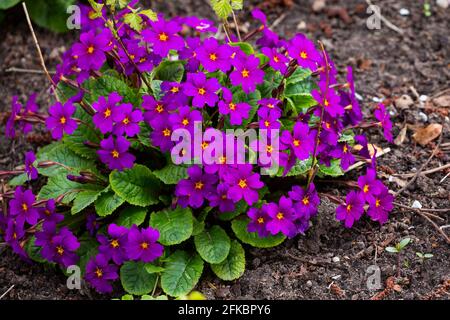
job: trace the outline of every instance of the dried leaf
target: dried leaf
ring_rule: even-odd
[[[433,99],[433,103],[438,107],[450,107],[450,95],[446,95]]]
[[[439,137],[441,133],[443,128],[441,124],[431,124],[426,127],[417,129],[413,136],[412,136],[415,141],[421,145],[424,146]]]
[[[408,127],[406,124],[404,128],[402,128],[402,129],[397,137],[395,138],[394,143],[395,145],[400,146],[405,140]]]

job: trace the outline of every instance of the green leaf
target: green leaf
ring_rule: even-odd
[[[248,223],[250,222],[248,218],[244,219],[236,219],[232,221],[232,229],[238,239],[245,243],[253,246],[259,248],[268,248],[277,246],[283,242],[286,237],[280,233],[274,236],[270,235],[264,238],[260,238],[256,232],[248,232],[247,227]]]
[[[147,294],[153,290],[155,283],[157,279],[157,275],[146,272],[146,264],[142,262],[129,261],[124,263],[120,269],[120,278],[122,285],[126,292],[136,295],[142,295]]]
[[[311,167],[312,162],[312,158],[311,157],[305,160],[297,160],[296,164],[294,165],[286,175],[287,176],[299,176],[305,174]],[[277,175],[279,177],[283,176],[283,174],[284,168],[280,168],[280,170]]]
[[[170,163],[163,168],[159,170],[153,171],[153,174],[165,184],[177,184],[180,180],[185,179],[188,177],[187,170],[187,168],[181,165],[176,165],[172,163]]]
[[[402,249],[407,245],[410,243],[411,239],[412,238],[405,238],[401,240],[399,244],[399,248]]]
[[[328,168],[326,165],[319,164],[319,169],[318,176],[328,176],[335,177],[344,175],[344,173],[340,165],[340,159],[333,159],[331,160],[331,164]]]
[[[313,98],[311,94],[300,94],[294,96],[286,97],[288,107],[294,112],[294,115],[297,115],[299,113],[303,113],[307,112],[307,109],[318,104],[314,98]]]
[[[227,234],[220,226],[214,225],[209,229],[204,231],[198,235],[194,237],[195,246],[198,252],[203,259],[207,262],[216,264],[222,262],[227,256],[230,250],[230,239]]]
[[[71,209],[71,214],[73,215],[80,212],[92,204],[97,200],[101,193],[106,192],[104,191],[109,190],[109,187],[105,189],[104,186],[94,186],[93,184],[92,189],[83,191],[78,193],[75,198]]]
[[[243,0],[231,0],[232,9],[235,10],[242,10],[243,8]]]
[[[347,131],[343,133],[342,134],[338,141],[341,142],[345,142],[349,144],[353,144],[354,142],[354,132],[352,131]]]
[[[27,174],[23,173],[23,174],[18,175],[13,178],[12,179],[8,181],[8,185],[14,187],[19,186],[25,184],[28,180]]]
[[[159,182],[158,180],[146,166],[135,164],[133,168],[125,170],[121,172],[114,170],[110,175],[110,183],[114,192],[131,204],[143,207],[158,203],[158,197],[160,189]]]
[[[160,237],[158,241],[162,244],[168,246],[178,244],[188,239],[192,235],[193,227],[193,218],[191,209],[178,207],[174,210],[166,209],[159,212],[152,213],[150,219],[150,226],[156,229],[160,232]]]
[[[72,151],[78,155],[85,158],[96,160],[98,156],[95,149],[91,147],[86,146],[84,143],[88,141],[96,144],[100,144],[100,136],[98,131],[94,129],[94,127],[87,124],[92,123],[92,117],[84,111],[81,107],[77,106],[77,110],[75,114],[74,113],[74,118],[80,119],[83,123],[79,123],[77,130],[70,135],[64,135],[63,140],[64,145],[68,147]]]
[[[27,8],[31,18],[36,24],[40,26],[51,30],[55,32],[63,32],[67,31],[67,20],[69,16],[67,12],[67,8],[75,3],[75,0],[59,0],[47,1],[25,0]]]
[[[136,12],[131,12],[124,15],[124,23],[128,25],[133,29],[136,31],[140,31],[142,30],[142,26],[143,20],[141,16]]]
[[[164,266],[165,270],[162,272],[161,279],[161,287],[166,294],[176,297],[187,294],[195,287],[203,271],[204,264],[202,258],[197,254],[189,254],[184,251],[178,250],[167,258]]]
[[[49,178],[47,184],[43,186],[38,195],[38,200],[42,200],[55,199],[59,197],[64,195],[61,203],[67,204],[74,200],[78,193],[85,191],[92,190],[98,190],[98,185],[86,184],[82,184],[68,180],[65,174],[60,174]]]
[[[151,21],[156,21],[158,20],[157,13],[150,9],[146,9],[141,11],[140,12],[139,14],[147,16]]]
[[[95,208],[96,212],[99,216],[103,217],[107,216],[111,214],[122,205],[125,201],[125,200],[112,191],[108,191],[101,194],[95,202]]]
[[[166,295],[162,295],[155,297],[148,295],[142,295],[141,298],[141,300],[164,300],[162,301],[168,300],[168,297]]]
[[[159,273],[165,270],[161,267],[150,263],[146,263],[145,266],[146,271],[149,273]]]
[[[138,139],[141,144],[147,147],[151,147],[152,146],[150,138],[151,128],[146,122],[142,121],[139,125],[140,127],[140,131],[138,135]]]
[[[214,273],[222,280],[231,281],[237,279],[242,276],[245,270],[245,263],[246,265],[245,256],[245,252],[242,246],[237,240],[232,240],[230,251],[226,259],[222,262],[218,264],[211,264],[211,268]]]
[[[14,6],[21,1],[19,0],[3,0],[1,1],[0,2],[0,10],[5,10],[10,8]]]
[[[153,79],[164,81],[179,82],[183,79],[184,71],[184,65],[180,60],[171,61],[167,60],[160,63],[159,66],[154,69],[152,73],[153,75]]]
[[[141,225],[145,220],[148,210],[147,208],[139,207],[128,207],[121,212],[117,220],[116,219],[116,224],[122,226],[129,228],[133,226],[134,224],[137,226]]]
[[[127,294],[125,295],[123,295],[120,300],[126,301],[130,301],[134,300],[134,299],[133,295]]]
[[[309,69],[297,68],[294,72],[290,77],[286,79],[286,84],[294,84],[302,81],[306,79],[312,75],[312,71]]]
[[[425,253],[423,257],[427,259],[429,259],[433,257],[435,255],[428,253],[426,253],[426,255]]]
[[[232,42],[234,43],[230,43],[230,46],[236,47],[240,47],[241,50],[248,55],[250,55],[254,54],[254,50],[252,46],[249,43],[245,42]]]
[[[397,248],[393,247],[387,247],[384,249],[388,252],[393,253],[397,253],[399,252]]]
[[[304,80],[304,81],[288,84],[285,89],[284,94],[286,97],[301,96],[309,95],[312,90],[312,84],[309,80]]]
[[[193,227],[192,236],[194,236],[198,235],[203,232],[203,231],[205,228],[205,222],[203,221],[198,220],[197,218],[193,217]]]
[[[63,143],[58,143],[60,144],[56,144],[49,149],[47,149],[43,152],[36,155],[38,162],[45,161],[50,161],[58,163],[63,165],[54,165],[49,167],[43,168],[39,168],[39,173],[45,176],[49,176],[49,177],[65,173],[77,174],[81,171],[88,171],[97,174],[98,172],[95,163],[91,160],[82,157],[70,149]]]
[[[139,106],[141,99],[138,90],[129,86],[124,81],[113,76],[105,74],[98,78],[91,77],[85,83],[86,88],[89,92],[86,97],[90,103],[97,101],[100,96],[108,97],[109,93],[116,92],[123,97],[123,103],[130,103],[135,106]]]
[[[261,93],[261,97],[264,98],[272,97],[272,92],[273,90],[278,88],[278,87],[281,83],[283,76],[281,73],[270,68],[265,73],[264,82],[261,84],[257,86],[257,88],[260,92]]]
[[[41,257],[41,247],[35,244],[36,238],[37,237],[33,236],[29,238],[29,239],[26,243],[24,248],[30,259],[39,263],[43,263],[47,261]]]
[[[232,12],[232,4],[231,6],[230,0],[210,0],[211,4],[212,7],[218,17],[223,20],[227,18]]]

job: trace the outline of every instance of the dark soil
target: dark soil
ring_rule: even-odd
[[[327,0],[328,7],[316,14],[310,9],[313,1],[299,0],[287,1],[268,0],[252,2],[265,10],[272,22],[278,19],[276,30],[287,38],[300,31],[323,42],[340,70],[344,71],[346,65],[353,65],[355,72],[357,90],[363,98],[363,109],[368,115],[375,104],[374,97],[383,99],[392,111],[395,137],[407,122],[410,129],[402,146],[388,145],[393,150],[378,159],[382,175],[416,172],[428,158],[437,140],[424,147],[415,144],[411,137],[414,128],[432,123],[444,124],[443,143],[450,142],[448,108],[438,108],[431,101],[421,105],[411,87],[421,95],[432,97],[439,95],[450,86],[450,44],[448,10],[439,8],[432,3],[432,16],[424,17],[421,1],[372,1],[379,4],[385,17],[405,31],[403,36],[382,24],[381,30],[369,30],[366,26],[366,5],[364,0]],[[334,205],[323,200],[318,217],[305,235],[288,241],[278,248],[262,250],[247,248],[247,270],[240,280],[228,283],[217,280],[210,271],[206,269],[204,281],[197,288],[210,299],[368,299],[384,289],[388,278],[397,275],[397,256],[385,251],[385,247],[393,245],[408,236],[412,241],[400,255],[400,276],[395,287],[386,294],[387,299],[449,298],[448,287],[438,295],[433,294],[446,281],[450,280],[450,263],[449,246],[431,224],[413,211],[396,208],[388,222],[382,226],[363,218],[352,230],[345,229],[334,217]],[[24,101],[31,92],[38,92],[40,105],[48,106],[50,102],[45,76],[41,75],[4,72],[11,67],[39,69],[39,62],[30,36],[20,10],[16,10],[13,17],[7,20],[2,31],[3,38],[0,44],[0,113],[8,111],[12,94],[18,94]],[[9,249],[0,247],[0,295],[14,284],[6,299],[92,299],[90,291],[71,291],[66,288],[66,279],[60,271],[39,265],[28,265],[12,254]],[[417,199],[425,208],[448,208],[450,201],[450,178],[440,182],[449,171],[440,171],[417,179],[396,201],[409,206]],[[29,141],[19,140],[15,142],[0,138],[0,170],[12,168],[22,162],[23,151],[38,147],[44,137],[38,135]],[[38,28],[37,33],[49,69],[53,69],[59,60],[58,55],[75,38],[75,34],[55,35]],[[212,19],[213,14],[204,0],[181,0],[177,1],[153,1],[154,8],[169,14],[195,14]],[[377,265],[381,270],[382,289],[374,291],[367,289],[367,267]],[[442,149],[428,165],[427,169],[438,167],[449,162],[449,152]],[[394,100],[404,94],[410,95],[414,101],[413,105],[405,109],[396,108]],[[371,142],[383,147],[388,146],[375,130],[370,137]],[[437,213],[442,219],[436,221],[438,225],[450,225],[448,213]],[[322,189],[343,195],[342,187],[329,188],[329,183],[321,185]],[[423,262],[417,257],[416,252],[431,253],[434,257]],[[393,191],[401,188],[397,183],[385,181]],[[411,13],[407,16],[401,16],[398,11],[406,7]],[[240,21],[250,21],[246,15],[240,17]],[[244,22],[244,27],[251,29],[253,25]],[[290,9],[283,4],[294,3]],[[357,177],[357,169],[350,175]]]

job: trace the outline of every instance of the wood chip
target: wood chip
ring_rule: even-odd
[[[426,127],[417,129],[413,136],[412,136],[415,141],[421,145],[424,146],[439,137],[441,133],[443,128],[441,124],[431,124]]]

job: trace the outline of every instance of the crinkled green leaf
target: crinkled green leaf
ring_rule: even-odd
[[[210,229],[206,229],[201,233],[194,237],[194,241],[197,251],[203,259],[207,262],[216,264],[222,262],[227,257],[230,250],[230,239],[227,234],[220,226],[214,225]]]
[[[210,0],[211,5],[217,16],[221,19],[226,19],[232,12],[232,8],[231,1],[229,0]]]
[[[180,165],[176,165],[172,163],[170,163],[163,168],[159,170],[153,171],[153,174],[163,182],[163,183],[168,184],[177,184],[180,180],[188,178],[187,169],[185,166]]]
[[[126,83],[122,80],[118,78],[111,75],[105,74],[98,78],[94,78],[92,77],[85,81],[85,88],[90,92],[84,96],[90,103],[97,101],[100,96],[108,97],[111,92],[116,92],[123,97],[123,103],[132,103],[135,107],[140,105],[141,98],[137,89],[131,87]]]
[[[120,172],[116,170],[110,174],[110,182],[112,190],[129,203],[138,206],[148,206],[159,202],[158,198],[160,190],[160,185],[159,181],[145,165],[135,164],[133,168],[124,170]]]
[[[195,253],[189,254],[184,251],[178,250],[168,257],[164,265],[165,270],[161,273],[161,287],[166,294],[176,297],[188,294],[195,286],[199,280],[202,273],[204,265],[203,261],[199,255]]]
[[[19,0],[1,0],[0,3],[0,10],[5,10],[10,8],[14,6],[21,1]]]
[[[236,219],[232,221],[232,229],[238,239],[247,244],[260,248],[268,248],[277,246],[283,242],[286,237],[280,233],[274,236],[270,235],[264,238],[259,237],[259,235],[255,232],[248,232],[247,227],[250,222],[248,218],[243,219]]]
[[[237,279],[242,276],[245,270],[245,263],[246,265],[245,256],[245,252],[242,246],[237,240],[232,240],[231,245],[230,252],[225,260],[218,264],[211,264],[211,269],[220,279],[224,280],[229,281]]]
[[[190,238],[193,230],[193,218],[191,209],[178,207],[173,210],[167,209],[157,212],[152,213],[150,219],[150,226],[158,230],[160,234],[159,242],[164,245],[168,246],[178,244]]]
[[[107,216],[111,214],[122,205],[125,201],[125,200],[112,191],[108,191],[101,194],[95,202],[95,208],[97,215],[101,216],[102,217]]]
[[[146,264],[142,262],[129,261],[124,263],[120,269],[120,278],[122,285],[126,292],[136,295],[142,295],[150,293],[153,289],[155,285],[157,278],[157,274],[148,273],[145,268]]]
[[[331,160],[331,164],[332,165],[328,166],[321,164],[319,166],[318,176],[328,176],[335,177],[344,175],[344,171],[342,169],[340,165],[340,159],[333,159]]]
[[[133,226],[134,225],[139,226],[144,222],[148,212],[147,208],[140,207],[136,207],[132,206],[133,207],[128,207],[123,210],[119,215],[119,216],[116,221],[116,224],[122,226],[129,228]]]
[[[158,80],[164,81],[179,82],[183,79],[184,73],[184,65],[182,61],[176,60],[173,61],[167,60],[162,62],[154,69],[152,73],[153,75],[153,79]]]
[[[142,26],[143,20],[139,13],[135,12],[130,12],[126,14],[125,14],[123,18],[124,18],[124,23],[130,26],[130,27],[136,31],[140,31],[142,30]]]
[[[105,190],[104,186],[98,186],[92,185],[92,189],[80,192],[75,196],[71,210],[72,215],[80,212],[88,207],[96,201],[100,195],[100,194],[104,192]],[[108,190],[109,188],[105,189]]]
[[[56,0],[48,1],[26,0],[27,9],[33,22],[42,27],[47,28],[55,32],[63,32],[67,31],[67,19],[69,18],[69,14],[67,12],[67,8],[75,3],[75,0]],[[4,0],[0,1],[3,2]]]

